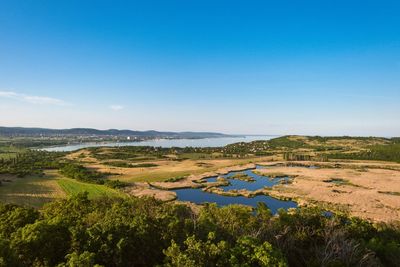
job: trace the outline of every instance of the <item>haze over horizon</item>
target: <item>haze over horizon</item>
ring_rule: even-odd
[[[59,128],[79,128],[214,132],[233,134],[278,134],[388,136],[400,136],[400,1],[300,1],[255,1],[251,4],[247,1],[150,1],[143,2],[98,1],[94,3],[79,1],[5,1],[0,3],[0,126]]]

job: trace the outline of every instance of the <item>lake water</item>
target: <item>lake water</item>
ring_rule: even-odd
[[[280,183],[281,181],[285,181],[289,180],[289,177],[281,177],[271,178],[267,176],[262,176],[254,173],[253,170],[247,170],[243,171],[235,171],[221,176],[229,180],[230,185],[226,186],[220,186],[224,191],[235,190],[246,189],[250,191],[254,191],[266,187],[271,187],[275,185]],[[231,177],[239,173],[243,173],[249,176],[255,180],[251,182],[236,179],[232,179]],[[204,179],[208,182],[217,182],[217,176]]]
[[[205,192],[200,189],[179,189],[175,190],[178,200],[194,202],[194,203],[201,204],[207,202],[211,203],[215,203],[219,206],[222,206],[234,204],[240,204],[255,207],[257,206],[258,202],[262,202],[266,204],[273,214],[277,214],[276,213],[279,208],[289,209],[287,208],[296,208],[297,204],[292,201],[285,201],[274,198],[269,196],[263,195],[258,195],[252,198],[249,198],[241,196],[224,196],[216,194]]]
[[[258,202],[264,202],[271,210],[275,214],[280,207],[285,209],[297,207],[297,202],[281,200],[265,195],[258,195],[252,198],[249,198],[241,196],[227,196],[206,192],[200,189],[187,188],[189,189],[181,189],[173,190],[176,192],[178,200],[193,202],[199,204],[207,202],[213,202],[220,206],[223,206],[233,204],[241,204],[256,207]],[[231,184],[227,186],[221,186],[224,191],[246,189],[250,191],[254,191],[266,187],[271,187],[279,183],[283,180],[288,180],[289,177],[272,178],[265,176],[261,176],[254,173],[250,170],[246,170],[244,171],[240,171],[230,172],[222,177],[228,179]],[[250,182],[229,178],[239,172],[243,172],[251,177],[256,181]],[[204,179],[208,182],[217,182],[217,176]],[[257,166],[258,169],[263,167]]]
[[[67,145],[61,146],[52,147],[41,149],[43,150],[53,152],[58,152],[65,151],[65,152],[78,150],[83,148],[92,147],[99,147],[108,146],[112,147],[121,146],[149,146],[169,148],[172,147],[221,147],[226,145],[235,143],[240,142],[249,142],[257,140],[268,140],[279,136],[267,135],[265,136],[251,136],[229,137],[212,138],[196,139],[161,139],[144,141],[136,142],[116,142],[94,143],[87,143]]]

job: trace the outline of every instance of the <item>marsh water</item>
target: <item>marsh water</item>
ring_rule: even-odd
[[[275,214],[280,207],[285,209],[297,207],[297,202],[281,200],[265,195],[260,195],[250,198],[242,196],[227,196],[206,192],[200,189],[187,188],[189,189],[181,189],[173,190],[176,192],[178,200],[193,202],[199,204],[207,202],[213,202],[220,206],[223,206],[233,204],[241,204],[256,207],[258,202],[264,202],[271,210]],[[290,177],[283,177],[273,178],[266,176],[259,175],[253,172],[253,170],[246,170],[244,171],[233,171],[222,176],[230,181],[230,185],[224,186],[220,186],[224,191],[246,189],[250,191],[254,191],[266,187],[271,187],[283,181],[283,180],[287,181]],[[239,173],[243,173],[253,178],[255,180],[251,182],[236,179],[232,179],[232,176]],[[217,176],[216,176],[203,179],[208,182],[217,182]],[[262,168],[261,166],[257,166],[257,169]]]
[[[130,146],[144,146],[163,147],[167,148],[174,147],[222,147],[231,144],[239,142],[249,142],[257,140],[269,140],[279,136],[269,135],[259,135],[255,136],[250,136],[226,137],[211,138],[195,139],[158,139],[145,141],[127,142],[115,142],[93,143],[87,143],[66,145],[60,146],[50,147],[41,149],[47,151],[60,152],[64,151],[65,152],[73,151],[89,147],[102,147],[109,146],[107,147]]]
[[[220,186],[224,191],[235,190],[246,189],[250,191],[254,191],[266,187],[271,187],[283,181],[288,181],[290,177],[279,177],[273,178],[266,176],[259,175],[253,172],[253,170],[246,170],[244,171],[233,171],[221,176],[229,180],[230,185],[224,186]],[[242,173],[254,179],[254,181],[250,182],[232,178],[236,175]],[[216,176],[205,179],[208,182],[216,182],[218,178]],[[257,169],[262,168],[261,166],[257,166]]]

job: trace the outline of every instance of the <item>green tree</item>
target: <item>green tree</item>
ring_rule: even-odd
[[[63,262],[64,258],[67,253],[70,246],[70,233],[67,227],[66,227],[60,223],[56,224],[52,224],[46,221],[40,221],[27,225],[25,227],[21,228],[16,232],[12,234],[10,247],[14,252],[17,255],[18,261],[27,266],[37,265],[46,266],[53,266],[59,263]]]

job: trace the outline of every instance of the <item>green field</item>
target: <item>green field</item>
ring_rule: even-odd
[[[63,191],[58,185],[53,175],[47,175],[43,177],[38,177],[12,178],[10,182],[2,182],[2,185],[0,187],[0,201],[6,203],[11,203],[36,207],[40,207],[44,204],[58,198],[65,197],[65,193]]]
[[[80,182],[72,179],[66,178],[60,178],[56,180],[58,184],[67,195],[74,195],[85,191],[89,193],[89,198],[94,198],[103,196],[116,197],[121,197],[125,196],[124,194],[116,190],[107,187],[103,185],[92,184]]]
[[[0,187],[0,202],[7,203],[11,203],[30,206],[38,208],[43,206],[44,204],[60,198],[86,191],[88,192],[90,198],[94,198],[102,196],[119,197],[124,197],[125,194],[116,190],[103,185],[91,184],[78,181],[60,176],[56,171],[48,171],[45,176],[29,176],[22,178],[16,178],[15,176],[5,175],[1,175],[0,178],[3,181]]]

